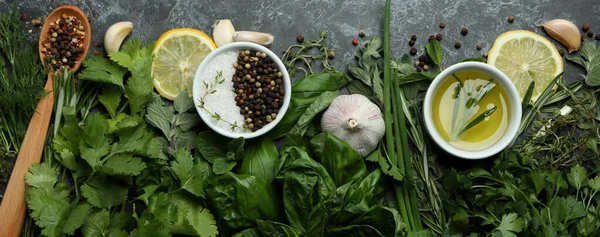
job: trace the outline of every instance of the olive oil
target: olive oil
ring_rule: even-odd
[[[476,71],[462,71],[454,74],[445,79],[436,90],[433,100],[432,115],[435,126],[440,135],[453,146],[459,149],[467,151],[476,151],[485,149],[495,144],[504,134],[508,128],[510,115],[510,103],[506,92],[502,85],[486,74]]]

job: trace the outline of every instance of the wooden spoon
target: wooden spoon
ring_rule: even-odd
[[[21,146],[3,199],[0,208],[0,236],[5,237],[15,237],[19,236],[27,209],[25,199],[26,186],[24,177],[31,165],[40,162],[45,143],[53,108],[53,84],[52,73],[50,70],[44,89],[49,93],[40,100],[32,117]],[[39,48],[40,59],[44,62],[45,53],[41,50],[45,48],[43,42],[48,39],[50,27],[53,22],[64,14],[68,16],[73,16],[80,20],[85,32],[83,47],[84,51],[79,57],[76,64],[71,69],[71,71],[76,71],[87,54],[91,40],[91,34],[90,25],[87,17],[78,7],[71,5],[62,5],[51,13],[46,19],[40,33]]]

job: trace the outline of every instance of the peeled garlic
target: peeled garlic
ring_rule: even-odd
[[[233,25],[232,24],[231,20],[227,19],[223,19],[219,20],[216,20],[212,27],[213,29],[212,33],[214,42],[216,43],[218,47],[222,46],[229,43],[233,42],[233,37],[235,33],[235,29]]]
[[[549,35],[560,43],[567,47],[570,53],[579,49],[581,42],[581,36],[578,28],[572,22],[562,19],[555,19],[544,23],[542,26]]]
[[[236,31],[233,37],[233,41],[238,42],[251,42],[259,44],[265,46],[269,46],[273,43],[274,39],[274,37],[272,34],[259,32],[251,31]]]
[[[109,27],[105,34],[104,39],[104,46],[107,53],[115,52],[119,51],[121,45],[124,40],[133,30],[133,26],[132,22],[118,22]]]
[[[572,111],[573,110],[570,106],[566,105],[564,107],[560,109],[560,115],[564,116],[569,115]]]
[[[385,133],[385,126],[381,111],[378,106],[373,103],[365,96],[357,94],[351,95],[340,95],[334,100],[328,109],[323,115],[321,121],[321,126],[324,131],[330,132],[341,139],[345,141],[355,150],[364,157],[375,149]]]

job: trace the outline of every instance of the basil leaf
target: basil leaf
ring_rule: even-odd
[[[312,74],[292,84],[292,93],[303,92],[321,92],[328,91],[337,90],[346,85],[350,80],[344,73],[338,72],[336,73],[326,73]]]
[[[267,183],[271,183],[274,179],[275,173],[275,168],[277,163],[278,157],[278,153],[277,149],[273,140],[263,139],[262,140],[249,144],[244,150],[244,156],[239,173],[242,174],[253,175],[260,179],[264,179]]]
[[[426,45],[426,49],[427,53],[434,64],[435,64],[439,67],[441,65],[443,58],[443,50],[439,41],[437,40],[431,40],[433,41],[429,41]]]
[[[340,186],[350,182],[353,182],[361,178],[366,175],[366,165],[361,155],[347,144],[346,142],[329,133],[323,133],[318,135],[313,139],[311,141],[311,146],[316,156],[320,157],[322,166],[326,169],[336,185]]]

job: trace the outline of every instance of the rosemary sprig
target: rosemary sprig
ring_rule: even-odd
[[[469,86],[454,74],[451,74],[458,82],[455,88],[455,92],[453,96],[455,100],[454,105],[452,123],[451,140],[455,140],[462,135],[462,134],[491,116],[498,108],[495,106],[487,110],[476,117],[469,122],[469,120],[478,110],[475,109],[479,103],[497,84],[493,82],[493,79],[488,80],[486,84]],[[460,113],[460,112],[463,106],[466,108],[466,112]]]
[[[316,61],[320,61],[323,68],[323,72],[335,71],[335,67],[329,63],[335,56],[335,52],[328,47],[325,40],[327,36],[327,32],[320,32],[320,40],[310,40],[306,42],[289,46],[284,53],[282,57],[282,60],[288,70],[290,77],[293,77],[298,70],[302,71],[304,75],[315,74],[315,69],[313,63]],[[315,48],[318,49],[317,53],[313,53]]]
[[[231,122],[225,119],[219,114],[216,112],[209,111],[205,106],[206,97],[211,94],[213,94],[218,91],[214,88],[218,85],[224,83],[225,79],[222,79],[222,71],[218,71],[213,81],[209,82],[203,81],[205,88],[204,92],[200,98],[198,98],[199,102],[198,107],[204,111],[211,117],[218,121],[216,122],[221,121],[229,125],[233,132],[236,128],[240,128],[245,131],[246,130],[245,126],[241,126],[236,123],[238,122]]]

